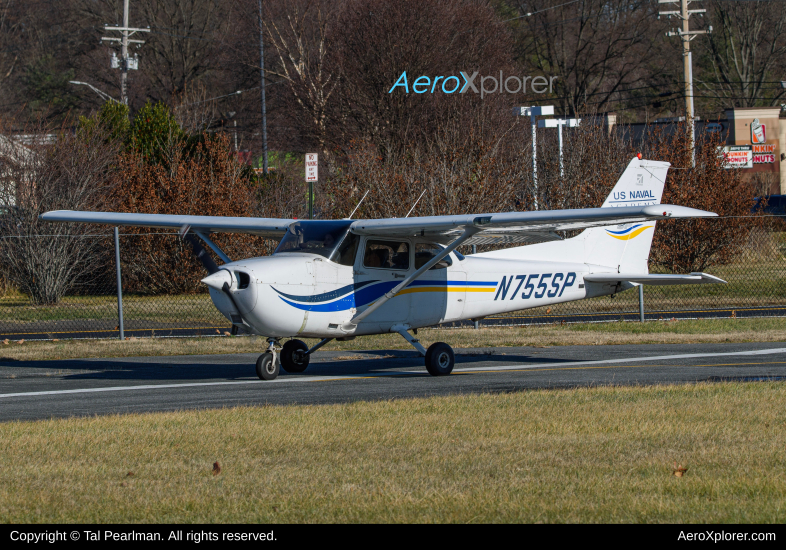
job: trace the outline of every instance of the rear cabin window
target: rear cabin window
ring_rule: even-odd
[[[405,270],[409,269],[409,246],[407,242],[386,241],[376,240],[371,240],[366,243],[364,255],[364,266],[370,268],[374,268],[400,270]]]
[[[416,245],[415,252],[415,268],[419,269],[439,253],[444,249],[440,245],[429,243],[420,243]],[[452,265],[452,261],[449,254],[429,269],[442,269]]]

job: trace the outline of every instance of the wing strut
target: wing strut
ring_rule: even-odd
[[[200,237],[219,257],[224,263],[231,263],[231,259],[209,238],[207,234],[200,231],[195,230],[194,233]]]
[[[421,267],[388,292],[386,293],[361,313],[348,322],[342,325],[341,329],[348,332],[354,330],[358,323],[375,311],[385,303],[392,298],[401,290],[414,280],[418,278],[460,245],[480,230],[478,227],[471,226],[465,227],[461,236],[456,239]]]
[[[187,240],[193,245],[194,243],[188,236],[188,232],[191,231],[203,240],[219,257],[224,263],[230,263],[231,261],[227,255],[208,237],[208,233],[198,230],[193,230],[191,226],[186,224],[179,229],[179,234],[182,239]],[[202,255],[195,248],[195,252],[200,259]],[[211,271],[212,274],[215,271]],[[208,268],[209,272],[210,268]]]

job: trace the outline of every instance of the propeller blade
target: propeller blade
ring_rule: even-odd
[[[190,234],[186,234],[182,236],[184,240],[191,244],[192,250],[194,254],[200,261],[207,271],[212,275],[220,270],[215,262],[202,246],[194,235]]]

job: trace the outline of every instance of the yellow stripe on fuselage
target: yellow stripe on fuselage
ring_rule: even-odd
[[[453,286],[455,287],[428,287],[424,286],[422,287],[418,287],[408,288],[398,292],[397,295],[426,292],[462,292],[460,291],[469,292],[495,292],[497,287],[472,288]]]
[[[629,240],[637,236],[647,229],[654,227],[655,226],[646,226],[637,229],[626,235],[616,235],[609,233],[608,234],[612,237],[619,240]]]

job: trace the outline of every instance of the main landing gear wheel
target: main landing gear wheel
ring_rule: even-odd
[[[449,375],[453,369],[455,360],[453,350],[448,344],[442,342],[438,342],[431,345],[427,350],[425,357],[425,362],[427,370],[432,376],[440,376]]]
[[[308,347],[303,341],[297,340],[290,340],[284,344],[280,354],[281,366],[286,372],[293,373],[303,373],[309,365],[310,355],[303,355],[308,351]]]
[[[256,372],[259,378],[263,380],[273,380],[278,376],[280,369],[279,362],[275,360],[273,353],[267,352],[259,357],[256,363]]]

